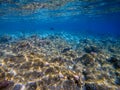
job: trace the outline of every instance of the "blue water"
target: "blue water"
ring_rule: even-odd
[[[66,19],[63,17],[53,18],[49,19],[49,18],[46,20],[22,20],[18,21],[13,19],[14,20],[1,20],[0,23],[0,33],[6,33],[4,34],[10,33],[21,32],[30,33],[28,32],[32,33],[39,32],[47,30],[48,32],[48,30],[58,32],[64,31],[69,32],[73,32],[77,34],[80,33],[85,32],[83,33],[92,34],[98,34],[111,35],[117,37],[115,36],[119,37],[120,35],[120,14],[119,12],[117,13],[112,13],[111,15],[111,13],[103,15],[96,17],[93,16],[91,17],[84,15],[75,16],[68,19]],[[51,28],[54,28],[54,30],[49,29]]]

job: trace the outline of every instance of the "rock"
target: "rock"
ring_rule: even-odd
[[[28,77],[29,80],[34,79],[36,79],[42,77],[44,75],[43,72],[33,71],[29,72],[26,72],[24,75],[24,76],[27,80]],[[30,77],[30,78],[29,79],[29,77]]]
[[[114,68],[119,69],[120,67],[120,58],[119,60],[120,57],[114,56],[113,56],[107,61],[110,62],[112,65],[113,63]]]
[[[117,62],[118,60],[116,56],[112,56],[108,61],[108,62],[113,63]]]
[[[10,56],[4,59],[4,62],[8,62],[8,61],[16,63],[21,63],[25,61],[25,59],[23,55],[18,55],[16,56]]]
[[[20,69],[29,69],[31,66],[32,62],[26,62],[22,64],[21,63]]]
[[[39,40],[39,43],[37,44],[40,48],[42,45],[42,47],[46,45],[49,45],[50,43],[50,41],[46,40]]]
[[[26,90],[36,90],[37,86],[36,82],[29,82],[31,83],[27,83],[26,86]]]
[[[48,67],[50,68],[46,69],[45,74],[55,73],[55,71],[53,67]]]
[[[83,71],[83,65],[80,63],[78,63],[74,65],[73,68],[74,71],[78,72],[78,73]]]
[[[120,61],[118,61],[114,63],[114,67],[117,69],[120,69]]]
[[[93,80],[97,79],[95,75],[91,73],[90,74],[85,76],[85,79],[88,80]]]
[[[116,76],[120,76],[120,72],[118,71],[116,71],[115,74]]]
[[[45,62],[44,66],[48,66],[51,65],[47,62]]]
[[[100,50],[98,47],[94,46],[86,46],[84,49],[84,51],[88,53],[95,52],[99,52]]]
[[[62,90],[73,90],[73,87],[76,87],[75,82],[72,80],[67,80],[63,82],[63,87],[64,89]]]
[[[13,38],[8,35],[4,35],[0,37],[0,43],[5,43],[11,40]]]
[[[59,78],[64,78],[64,75],[60,72],[59,74]]]
[[[82,86],[81,82],[80,84],[79,81],[71,80],[65,80],[63,83],[63,87],[62,85],[63,89],[64,90],[80,90],[80,89]]]
[[[33,62],[32,66],[34,67],[38,67],[43,68],[44,67],[44,63],[40,61],[36,61],[34,62]]]
[[[77,87],[81,87],[84,83],[82,79],[83,78],[81,78],[77,75],[72,76],[74,77],[74,81],[77,86]]]
[[[31,72],[31,78],[35,78],[36,79],[41,77],[44,76],[43,72],[42,72],[35,71]]]
[[[58,62],[61,66],[61,64],[65,64],[63,63],[67,61],[67,60],[61,57],[56,57],[52,59],[51,62]]]
[[[18,42],[16,46],[17,46],[18,49],[22,49],[29,48],[31,47],[30,43],[25,41],[20,41],[22,42]]]
[[[39,80],[36,82],[39,87],[45,86],[43,85],[45,84],[43,80]]]
[[[76,58],[77,53],[73,50],[70,50],[65,53],[64,54],[65,56],[73,58]]]
[[[51,84],[52,82],[51,83],[51,78],[48,76],[44,76],[39,84],[41,83],[42,86]]]
[[[120,77],[116,77],[116,79],[115,83],[118,85],[120,85]]]
[[[22,86],[21,84],[16,84],[13,89],[14,90],[21,90]]]
[[[80,78],[78,75],[74,75],[75,80],[79,80]]]
[[[1,81],[0,84],[0,90],[9,90],[12,86],[13,88],[14,82],[5,80],[3,81]]]
[[[82,60],[81,59],[80,57],[79,57],[77,58],[76,59],[75,57],[74,62],[77,63]]]
[[[66,48],[65,48],[60,52],[63,53],[64,53],[70,50],[72,48],[68,47]]]
[[[88,69],[83,70],[83,73],[85,80],[95,80],[96,79],[95,75],[90,68],[86,68]]]
[[[81,61],[86,67],[86,65],[89,66],[87,65],[93,66],[95,64],[95,60],[93,56],[90,54],[86,54],[81,57]]]
[[[114,66],[116,69],[120,69],[120,61],[115,63],[114,62]]]
[[[74,68],[72,66],[68,66],[68,69],[72,70]]]
[[[85,83],[85,86],[86,90],[116,90],[112,88],[104,85],[99,85],[95,83]]]
[[[48,77],[48,81],[44,83],[46,83],[48,85],[52,84],[51,85],[58,83],[56,82],[61,82],[61,79],[60,81],[61,78],[57,78],[59,77],[55,75],[51,75]]]
[[[0,84],[0,89],[5,88],[8,86],[9,86],[9,81],[5,80],[3,81],[1,81]]]

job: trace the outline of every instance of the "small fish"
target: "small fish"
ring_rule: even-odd
[[[51,26],[50,30],[54,30],[53,26],[52,28]]]

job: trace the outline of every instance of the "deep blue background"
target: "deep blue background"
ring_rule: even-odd
[[[53,18],[43,21],[45,20],[40,21],[42,20],[25,20],[17,21],[11,20],[13,21],[7,20],[9,21],[5,20],[4,22],[4,20],[0,20],[0,33],[7,33],[5,34],[9,33],[20,32],[18,31],[23,32],[34,32],[32,33],[39,31],[52,30],[49,28],[53,28],[52,32],[53,31],[63,31],[74,32],[78,34],[78,33],[85,32],[89,34],[102,34],[106,35],[110,34],[118,37],[120,36],[120,13],[114,13],[110,14],[107,14],[98,16],[94,16],[94,15],[90,17],[86,15],[83,15],[75,16],[66,20],[65,21],[63,17],[59,18]],[[54,19],[53,20],[53,21],[50,20]]]

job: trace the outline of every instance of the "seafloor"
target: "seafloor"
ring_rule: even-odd
[[[94,36],[90,36],[82,34],[78,34],[78,35],[61,32],[61,33],[50,34],[42,35],[30,34],[32,35],[25,35],[25,34],[17,36],[13,35],[2,35],[0,38],[0,90],[120,90],[120,39],[113,38],[108,36],[98,37]]]

